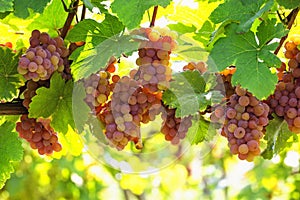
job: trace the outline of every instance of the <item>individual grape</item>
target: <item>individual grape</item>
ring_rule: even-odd
[[[300,128],[300,117],[296,117],[295,119],[294,117],[293,125],[298,128]]]
[[[217,118],[220,118],[224,116],[225,112],[223,107],[220,106],[218,107],[214,110],[214,112]]]
[[[245,135],[245,129],[241,127],[237,127],[239,128],[236,128],[234,132],[234,136],[239,139],[243,138]]]
[[[259,143],[255,140],[251,140],[247,142],[247,145],[249,149],[249,151],[255,152],[256,151],[259,149]]]
[[[286,113],[286,116],[291,119],[295,118],[297,115],[297,110],[294,108],[289,108]]]
[[[41,32],[39,39],[42,44],[48,44],[49,43],[51,38],[50,37],[48,33],[43,32],[42,34]]]
[[[238,101],[241,106],[246,107],[248,104],[249,106],[250,101],[248,96],[240,96]]]
[[[34,38],[39,39],[40,35],[40,31],[38,30],[33,30],[31,34],[31,37]]]
[[[292,59],[289,60],[288,65],[290,69],[294,69],[298,67],[299,63],[298,64],[297,60],[292,58]]]
[[[238,86],[239,87],[236,87],[235,91],[238,96],[242,96],[246,95],[246,90]]]
[[[249,148],[248,148],[247,144],[241,144],[238,149],[239,153],[242,154],[247,154],[249,152]]]
[[[235,118],[236,114],[237,113],[235,109],[229,108],[226,112],[226,116],[230,119],[231,119]]]

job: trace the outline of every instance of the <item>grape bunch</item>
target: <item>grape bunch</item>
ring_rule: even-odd
[[[110,146],[114,147],[118,150],[123,150],[130,140],[131,141],[137,141],[139,136],[133,137],[123,131],[118,130],[118,124],[116,123],[120,123],[119,121],[115,119],[111,109],[111,102],[109,102],[107,107],[104,108],[100,114],[98,114],[99,119],[105,124],[105,132],[104,130],[105,135],[108,140]],[[137,132],[137,136],[138,135],[141,133]],[[139,131],[139,129],[136,130]]]
[[[265,129],[264,127],[268,125],[269,106],[265,103],[260,101],[250,93],[239,87],[235,87],[235,93],[230,98],[226,106],[219,105],[215,107],[213,112],[211,115],[211,122],[218,122],[222,124],[221,135],[227,138],[229,147],[232,154],[238,154],[239,159],[243,160],[252,161],[254,157],[260,155],[260,139],[263,137]]]
[[[113,92],[111,99],[98,115],[99,119],[106,125],[105,132],[106,137],[108,138],[111,145],[115,147],[119,150],[121,150],[126,146],[129,141],[133,141],[136,145],[137,150],[138,149],[142,148],[141,136],[140,131],[140,123],[147,123],[155,119],[155,116],[161,112],[161,93],[155,94],[151,93],[147,88],[143,88],[140,84],[140,82],[127,76],[124,76],[116,82],[114,87]]]
[[[40,80],[46,80],[50,78],[54,71],[63,72],[64,68],[64,60],[69,54],[69,50],[64,46],[64,42],[61,37],[57,37],[53,39],[45,32],[41,33],[37,30],[33,30],[31,34],[30,41],[30,46],[27,50],[25,54],[19,59],[18,68],[18,72],[22,75],[28,80],[32,80],[36,82]]]
[[[300,51],[297,47],[300,43],[300,38],[295,38],[294,41],[289,41],[285,43],[285,57],[289,59],[288,63],[289,71],[284,74],[281,81],[277,82],[276,88],[274,94],[269,97],[267,102],[270,106],[271,110],[270,112],[275,114],[280,117],[283,117],[287,123],[290,130],[295,133],[300,133]],[[283,63],[282,66],[286,66]]]
[[[93,74],[88,78],[84,80],[84,84],[86,95],[85,101],[89,107],[93,110],[97,107],[102,106],[107,103],[117,81],[118,82],[120,78],[118,75],[112,75],[113,72],[115,72],[115,66],[116,60],[115,58],[110,60],[106,68],[106,70],[100,70],[97,74]]]
[[[53,151],[58,152],[62,150],[62,146],[61,145],[58,141],[57,133],[50,127],[50,121],[48,120],[43,120],[37,121],[36,119],[32,118],[28,118],[28,115],[22,115],[20,118],[21,122],[17,122],[16,127],[16,129],[19,134],[19,136],[29,142],[32,149],[37,149],[40,155],[45,155],[43,154],[49,155],[53,153]]]
[[[146,88],[142,88],[138,81],[134,80],[127,76],[123,76],[116,84],[111,99],[112,112],[117,123],[117,129],[126,133],[134,137],[138,137],[138,131],[141,121],[147,122],[146,118],[153,120],[156,114],[155,110],[159,110],[161,104],[160,99],[157,98],[158,96],[151,93]]]
[[[41,81],[36,82],[32,80],[28,80],[26,84],[26,88],[23,94],[24,95],[24,99],[22,103],[25,108],[29,109],[29,104],[31,103],[32,99],[36,94],[36,90],[41,87],[47,87],[47,89],[50,85],[49,81],[45,81],[39,80]]]
[[[165,140],[170,142],[175,145],[179,143],[180,141],[180,139],[184,139],[189,128],[191,127],[192,123],[192,118],[193,117],[189,116],[183,118],[179,118],[175,117],[175,113],[176,109],[166,108],[165,106],[165,111],[163,112],[161,116],[163,120],[161,131],[165,136]]]
[[[142,41],[139,48],[138,53],[139,57],[137,58],[136,63],[139,67],[139,71],[137,74],[137,79],[142,81],[142,86],[148,88],[151,92],[156,92],[160,90],[164,90],[168,87],[168,83],[171,78],[171,72],[172,72],[169,61],[171,52],[176,46],[175,38],[177,37],[176,33],[169,30],[170,29],[148,28],[143,28],[139,30],[139,33],[148,39],[147,41]]]

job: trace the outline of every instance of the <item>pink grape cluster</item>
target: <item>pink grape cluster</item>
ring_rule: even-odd
[[[165,90],[168,86],[171,76],[170,57],[171,51],[176,47],[176,43],[174,39],[178,36],[175,33],[167,29],[141,28],[139,33],[146,37],[149,41],[142,41],[140,47],[138,51],[139,58],[137,58],[136,63],[139,67],[139,72],[138,77],[142,82],[143,87],[147,87],[150,91],[155,92],[159,90]]]
[[[17,68],[19,73],[24,76],[26,80],[32,80],[36,82],[40,80],[49,80],[54,71],[63,72],[64,68],[64,60],[69,54],[69,50],[64,46],[64,42],[61,37],[57,37],[53,39],[45,32],[41,33],[37,30],[33,30],[30,39],[30,46],[27,50],[25,54],[19,59],[18,68]]]
[[[39,123],[36,119],[32,118],[28,118],[28,115],[22,115],[20,119],[21,121],[16,124],[16,129],[18,133],[19,131],[19,136],[29,142],[32,149],[37,149],[40,155],[45,155],[43,154],[49,155],[53,153],[53,151],[58,152],[62,150],[62,146],[61,145],[58,141],[57,133],[50,127],[50,121],[48,120],[40,120]]]
[[[180,141],[180,139],[184,139],[188,130],[192,125],[192,118],[193,117],[189,116],[183,118],[179,118],[175,117],[175,113],[176,109],[174,109],[166,108],[166,109],[162,114],[163,123],[162,125],[161,132],[165,135],[165,139],[166,141],[170,141],[174,145],[179,143]]]
[[[221,135],[227,138],[229,147],[232,154],[238,154],[239,159],[243,160],[252,161],[254,157],[260,155],[260,140],[263,136],[265,131],[265,127],[269,124],[268,116],[270,108],[266,103],[260,101],[250,93],[240,87],[236,87],[235,92],[230,98],[226,106],[216,106],[211,116],[211,122],[218,122],[222,124],[222,128]]]
[[[285,56],[288,60],[289,71],[284,74],[281,81],[277,82],[276,88],[274,94],[269,97],[267,101],[271,109],[271,112],[273,112],[278,116],[284,118],[287,123],[290,130],[291,131],[297,134],[300,133],[300,51],[298,48],[299,37],[293,39],[298,42],[291,41],[287,41],[284,46],[285,48]]]

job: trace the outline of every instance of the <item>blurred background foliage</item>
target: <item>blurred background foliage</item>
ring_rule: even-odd
[[[31,150],[28,145],[24,143],[24,147],[25,151],[23,161],[17,166],[15,166],[16,171],[0,191],[0,199],[7,200],[49,200],[56,199],[58,200],[69,199],[180,199],[287,199],[298,200],[300,197],[299,144],[295,144],[291,149],[269,161],[265,160],[261,158],[257,158],[254,163],[239,160],[229,154],[223,138],[218,137],[217,141],[209,154],[205,156],[200,155],[199,148],[192,148],[176,161],[177,162],[163,169],[156,173],[148,174],[125,174],[104,165],[93,158],[88,151],[84,150],[81,155],[75,156],[68,153],[63,157],[59,159],[45,158],[39,156],[36,152]]]

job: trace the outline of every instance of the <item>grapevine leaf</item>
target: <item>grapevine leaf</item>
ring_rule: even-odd
[[[187,137],[191,144],[198,144],[206,140],[206,141],[210,140],[211,136],[216,134],[216,129],[215,129],[210,126],[210,122],[206,121],[201,115],[199,120],[193,120],[192,126],[189,129],[187,135]]]
[[[218,23],[229,21],[236,21],[240,23],[240,24],[237,29],[238,32],[248,32],[251,27],[255,19],[259,17],[265,12],[269,10],[273,5],[274,4],[274,0],[269,0],[266,4],[265,2],[267,1],[263,0],[259,0],[255,1],[249,0],[242,1],[238,0],[229,0],[224,3],[219,5],[212,13],[209,18],[212,21],[217,24]]]
[[[25,18],[29,17],[30,13],[29,14],[30,10],[33,10],[35,12],[41,13],[45,10],[44,9],[51,0],[38,0],[40,1],[32,0],[14,0],[14,10],[15,8],[14,14],[18,17],[25,19]]]
[[[72,42],[82,41],[86,41],[88,39],[95,46],[99,44],[109,38],[118,34],[124,29],[124,25],[114,16],[107,14],[105,15],[105,19],[103,22],[99,23],[94,20],[90,19],[86,19],[82,21],[75,25],[73,29],[68,34],[66,39],[70,40]]]
[[[0,19],[3,19],[11,13],[12,12],[6,11],[8,12],[0,13]]]
[[[287,9],[293,9],[300,6],[300,4],[299,0],[275,0],[279,3],[278,4],[286,8]]]
[[[165,7],[169,5],[171,1],[172,0],[154,0],[150,1],[140,0],[127,0],[125,4],[123,0],[116,0],[111,4],[111,8],[113,12],[117,14],[120,20],[124,25],[130,29],[137,27],[140,23],[146,10],[147,10],[153,6],[160,6]]]
[[[133,40],[133,36],[127,35],[119,36],[115,35],[107,39],[95,47],[96,48],[85,45],[83,49],[78,56],[74,61],[71,66],[73,76],[76,81],[82,78],[87,77],[93,73],[97,72],[101,67],[105,67],[112,55],[117,57],[124,53],[129,53],[137,49],[139,44]]]
[[[0,100],[2,100],[9,101],[18,96],[18,88],[23,84],[21,76],[19,75],[17,71],[18,61],[18,56],[20,55],[15,54],[11,49],[4,47],[0,47],[0,59],[1,57],[0,64]]]
[[[22,160],[23,155],[23,151],[22,144],[18,137],[17,133],[13,131],[15,124],[10,122],[4,122],[0,127],[0,180],[0,190],[4,185],[5,181],[10,178],[10,174],[15,171],[14,170],[12,163],[13,162],[17,162]]]
[[[184,24],[180,22],[176,24],[171,24],[167,26],[172,30],[177,31],[177,32],[182,34],[195,32],[196,31],[196,27],[193,25],[189,26]]]
[[[7,11],[13,11],[13,0],[7,0],[3,1],[4,0],[0,1],[0,13],[3,13]]]
[[[288,125],[285,120],[281,119],[282,118],[275,117],[274,119],[270,121],[268,126],[266,128],[266,133],[264,138],[267,142],[267,146],[265,150],[262,153],[263,158],[267,159],[271,159],[274,155],[278,154],[284,150],[285,148],[290,147],[293,143],[293,142],[297,140],[296,134],[292,132],[289,130]],[[290,138],[292,138],[292,142],[291,140]]]
[[[64,11],[63,4],[59,1],[52,1],[51,4],[46,7],[43,13],[39,16],[30,24],[28,28],[29,30],[40,29],[44,30],[46,29],[49,34],[55,36],[56,36],[59,29],[63,27],[64,24],[68,14],[69,13]]]
[[[215,73],[205,72],[204,74],[203,72],[203,77],[206,83],[205,93],[206,92],[207,92],[214,89],[214,87],[218,84],[217,79],[217,77]]]
[[[173,77],[173,81],[170,83],[170,87],[164,92],[163,96],[163,100],[165,104],[172,108],[176,108],[176,114],[175,112],[176,117],[182,117],[196,114],[199,110],[205,109],[208,104],[205,94],[205,90],[206,84],[204,79],[198,71],[186,71],[184,72],[175,74]]]
[[[82,82],[76,82],[74,86],[73,97],[72,95],[73,101],[72,107],[73,109],[73,115],[75,124],[75,128],[77,128],[78,132],[81,133],[84,129],[84,127],[87,121],[89,112],[90,112],[90,108],[88,106],[84,101],[84,99],[86,96],[85,89]]]
[[[52,75],[50,82],[50,88],[41,87],[36,91],[37,95],[33,97],[30,106],[29,113],[29,117],[33,118],[37,118],[41,117],[45,118],[52,117],[51,125],[57,132],[67,133],[69,124],[73,129],[74,125],[72,109],[72,102],[73,82],[69,80],[66,84],[60,74],[56,73]]]
[[[267,43],[275,38],[280,38],[287,33],[282,24],[276,24],[276,19],[273,20],[265,21],[258,27],[258,31],[256,35],[250,31],[241,35],[236,33],[237,24],[231,24],[226,27],[226,37],[218,40],[215,44],[209,56],[208,65],[211,70],[216,70],[221,71],[231,65],[235,65],[237,69],[232,78],[232,83],[235,85],[239,84],[244,88],[248,89],[255,96],[260,99],[266,98],[274,91],[277,80],[276,74],[272,73],[271,72],[268,67],[280,67],[281,63],[280,59],[270,52],[276,50],[276,42],[269,44]],[[258,42],[255,42],[257,38]]]
[[[100,3],[105,0],[83,0],[84,5],[85,5],[90,11],[95,12],[95,8],[98,8],[101,13],[107,12],[106,11],[106,9],[105,9],[103,4]]]
[[[201,29],[196,32],[195,36],[193,36],[194,39],[202,43],[206,46],[210,45],[209,44],[209,41],[211,41],[211,35],[214,31],[215,29],[215,25],[214,25],[209,21],[205,21],[201,28]]]

